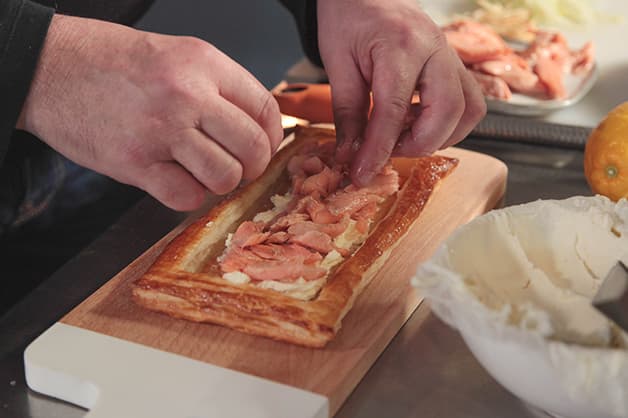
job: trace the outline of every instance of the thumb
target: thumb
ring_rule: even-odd
[[[346,163],[350,161],[356,149],[359,145],[367,121],[370,102],[369,89],[355,63],[351,61],[335,66],[328,67],[327,71],[331,87],[333,112],[337,133],[337,152],[336,157],[339,162]]]

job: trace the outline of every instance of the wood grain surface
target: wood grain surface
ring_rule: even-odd
[[[486,155],[453,148],[441,153],[461,160],[458,168],[444,180],[406,237],[358,299],[344,320],[342,328],[336,338],[323,349],[310,349],[247,335],[216,325],[194,323],[176,319],[140,308],[131,301],[131,283],[147,269],[168,242],[182,230],[186,223],[176,228],[63,318],[62,322],[119,338],[304,389],[327,396],[330,401],[330,413],[334,414],[389,342],[420,303],[422,298],[408,284],[419,263],[429,258],[444,239],[458,226],[495,207],[505,192],[507,169],[502,162]]]

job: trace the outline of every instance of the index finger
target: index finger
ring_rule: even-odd
[[[444,145],[456,130],[461,121],[465,108],[465,100],[464,91],[458,70],[460,65],[447,46],[434,53],[426,63],[419,81],[421,100],[418,117],[414,120],[410,131],[404,133],[398,144],[397,154],[410,157],[433,153]],[[461,132],[465,133],[470,124],[463,120]]]
[[[402,52],[398,52],[386,57],[381,57],[374,63],[371,89],[373,93],[373,110],[365,131],[364,140],[357,153],[351,169],[352,181],[358,185],[367,185],[382,168],[390,157],[396,143],[404,126],[404,121],[410,108],[411,99],[415,89],[421,66],[416,57],[412,58]]]
[[[281,123],[281,117],[278,103],[272,95],[270,91],[263,86],[253,75],[230,58],[223,54],[227,64],[222,68],[218,69],[221,73],[219,79],[219,94],[224,98],[238,107],[248,114],[254,120],[259,124],[266,133],[269,139],[272,153],[276,151],[283,139],[283,129]],[[215,52],[222,54],[219,50]]]

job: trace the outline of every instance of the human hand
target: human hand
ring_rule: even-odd
[[[392,155],[414,157],[428,154],[459,142],[469,133],[486,112],[486,105],[481,91],[456,54],[447,44],[445,37],[437,26],[419,7],[416,0],[318,0],[318,31],[320,52],[331,85],[334,114],[339,144],[337,154],[339,160],[346,162],[352,159],[351,168],[352,181],[360,185],[367,184]],[[416,89],[420,95],[420,104],[411,106],[411,98]],[[367,123],[370,100],[369,91],[372,91],[373,105],[371,116]],[[405,124],[409,115],[413,121],[408,129]]]
[[[247,71],[208,43],[194,38],[159,35],[96,20],[54,15],[29,95],[23,108],[18,127],[31,132],[73,161],[123,182],[143,189],[166,205],[177,210],[192,210],[201,205],[208,190],[219,195],[233,190],[243,178],[252,180],[262,174],[283,136],[278,105],[270,93]]]

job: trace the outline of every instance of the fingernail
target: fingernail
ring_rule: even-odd
[[[350,156],[348,151],[347,143],[342,143],[344,144],[338,144],[336,148],[336,160],[341,163],[344,163],[348,161]]]
[[[338,145],[338,149],[339,149],[345,152],[351,147],[351,143],[348,141],[344,141]]]
[[[359,166],[355,169],[353,177],[354,183],[360,187],[365,186],[370,183],[374,175],[373,171],[368,169],[364,166]]]

